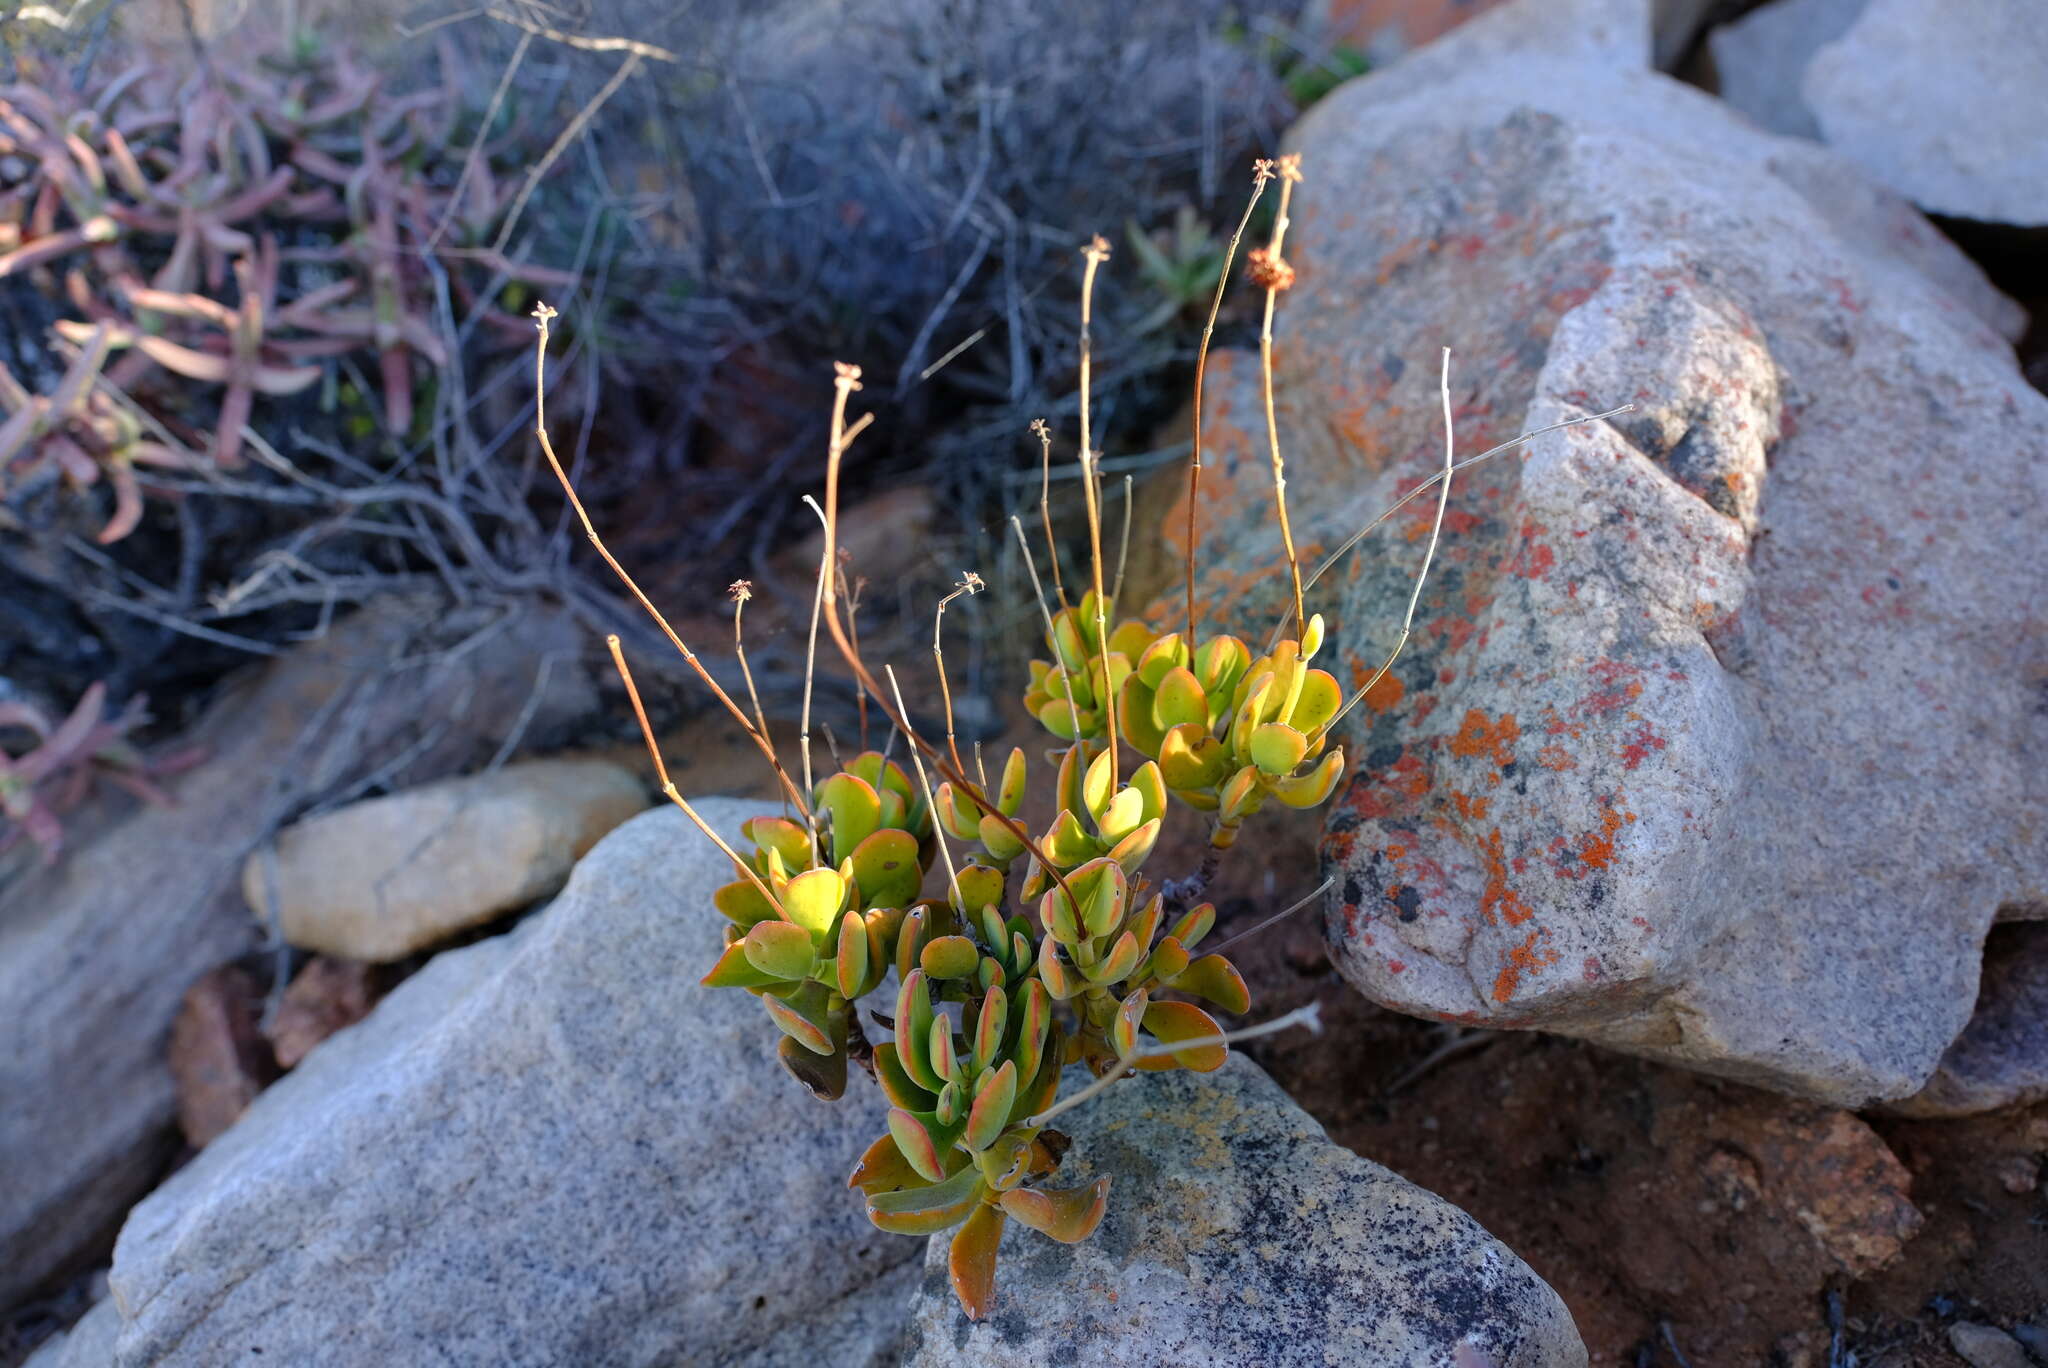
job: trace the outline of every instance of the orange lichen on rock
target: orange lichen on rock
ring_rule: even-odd
[[[1514,747],[1521,734],[1514,713],[1503,713],[1497,720],[1490,720],[1483,709],[1471,708],[1466,713],[1459,730],[1449,741],[1451,753],[1464,759],[1488,755],[1497,767],[1504,767],[1514,760]]]
[[[1481,839],[1480,848],[1485,864],[1487,879],[1481,895],[1480,909],[1489,924],[1521,925],[1533,918],[1534,912],[1507,882],[1508,869],[1503,850],[1503,835],[1497,826]]]
[[[1620,812],[1610,803],[1603,803],[1602,828],[1598,833],[1587,832],[1578,838],[1577,848],[1580,862],[1588,868],[1603,869],[1612,864],[1616,856],[1615,836],[1624,824],[1633,822],[1636,816],[1631,812]]]
[[[1384,713],[1400,704],[1406,694],[1406,685],[1390,670],[1383,675],[1366,690],[1363,700],[1364,706],[1373,713]],[[1350,662],[1354,688],[1363,688],[1377,667],[1370,667],[1354,657]]]
[[[1558,960],[1557,952],[1543,943],[1549,940],[1548,932],[1540,927],[1531,930],[1522,942],[1509,951],[1507,961],[1500,970],[1493,988],[1494,1001],[1504,1003],[1510,999],[1518,988],[1523,974],[1535,974]]]
[[[1453,790],[1451,796],[1454,806],[1460,816],[1469,820],[1483,820],[1487,814],[1492,799],[1484,796],[1472,797],[1462,792]]]
[[[1643,691],[1640,668],[1620,661],[1601,659],[1588,668],[1588,673],[1599,687],[1573,705],[1572,712],[1581,717],[1612,712],[1634,701]]]

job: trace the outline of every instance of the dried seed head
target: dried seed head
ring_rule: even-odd
[[[1255,190],[1261,188],[1277,175],[1276,164],[1272,159],[1256,159],[1254,164],[1255,184]]]
[[[537,321],[537,327],[545,330],[547,323],[558,315],[558,311],[541,301],[529,315]]]
[[[735,603],[743,603],[750,600],[753,595],[751,581],[746,579],[737,579],[729,585],[727,593]]]
[[[1300,168],[1301,162],[1300,153],[1283,155],[1278,159],[1277,174],[1285,181],[1299,184],[1302,179]]]
[[[1264,248],[1254,248],[1247,255],[1247,277],[1259,288],[1275,291],[1286,291],[1295,283],[1295,269],[1283,258]]]
[[[979,592],[986,587],[984,582],[976,572],[969,570],[963,573],[963,578],[956,582],[956,589],[971,595]]]
[[[863,388],[860,382],[862,371],[858,365],[834,361],[835,385],[848,391],[857,391]]]
[[[1109,258],[1111,254],[1110,244],[1105,238],[1098,234],[1091,238],[1090,242],[1083,248],[1083,255],[1094,261],[1100,262]]]
[[[1035,436],[1049,440],[1050,430],[1048,422],[1043,418],[1038,418],[1031,421],[1029,431]]]

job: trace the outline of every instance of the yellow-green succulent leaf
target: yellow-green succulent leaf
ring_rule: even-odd
[[[713,894],[714,907],[743,930],[755,923],[778,918],[776,911],[753,881],[743,878],[717,888]]]
[[[1128,995],[1119,1005],[1111,1033],[1111,1042],[1120,1058],[1132,1058],[1139,1048],[1139,1030],[1144,1012],[1149,1002],[1149,992],[1141,988]]]
[[[1191,950],[1213,929],[1217,912],[1212,904],[1205,902],[1191,908],[1176,920],[1169,934]]]
[[[1194,673],[1182,665],[1167,671],[1154,690],[1152,723],[1161,731],[1167,731],[1185,724],[1206,724],[1209,714],[1209,704],[1206,692]]]
[[[1284,723],[1267,722],[1253,728],[1247,749],[1251,762],[1270,779],[1291,774],[1306,754],[1308,741],[1305,735]]]
[[[785,921],[765,921],[749,929],[741,943],[746,957],[755,968],[775,981],[800,981],[811,973],[817,958],[813,937],[805,928]]]
[[[905,830],[890,828],[873,832],[854,849],[851,855],[852,875],[866,906],[902,907],[916,900],[923,882],[924,873],[917,838]]]
[[[1333,675],[1321,669],[1306,670],[1299,694],[1287,716],[1289,723],[1304,734],[1313,735],[1325,727],[1341,707],[1343,699],[1342,691]]]
[[[1205,999],[1223,1011],[1237,1015],[1248,1013],[1250,1006],[1249,991],[1240,973],[1232,963],[1219,954],[1209,954],[1197,960],[1167,981],[1170,987]]]
[[[1269,786],[1274,797],[1287,806],[1302,809],[1318,806],[1330,797],[1343,773],[1344,752],[1340,747],[1329,751],[1315,768],[1301,775],[1274,781]]]
[[[1125,681],[1118,697],[1117,720],[1124,740],[1143,755],[1156,756],[1165,733],[1154,719],[1155,692],[1134,674]]]
[[[802,927],[820,940],[830,931],[838,914],[848,906],[852,889],[849,881],[837,868],[822,867],[803,871],[789,879],[781,894],[786,921]]]
[[[1105,1212],[1110,1179],[1104,1177],[1085,1187],[1069,1190],[1046,1190],[1018,1188],[1000,1194],[997,1200],[1006,1214],[1061,1243],[1078,1243],[1094,1233]]]
[[[948,1247],[948,1266],[949,1278],[957,1299],[970,1320],[984,1320],[991,1313],[994,1302],[996,1269],[1001,1241],[1007,1218],[999,1207],[983,1203],[976,1206],[955,1234]]]
[[[942,1182],[871,1196],[866,1209],[871,1223],[885,1232],[909,1235],[929,1235],[953,1228],[969,1218],[982,1205],[988,1190],[977,1169],[969,1165]]]
[[[1139,826],[1116,844],[1107,854],[1128,874],[1135,874],[1149,856],[1163,828],[1163,819],[1155,817]]]
[[[968,1150],[981,1150],[992,1144],[1005,1128],[1015,1099],[1018,1074],[1014,1061],[1005,1061],[999,1068],[984,1074],[976,1085],[961,1142]]]
[[[1203,1010],[1189,1003],[1168,1001],[1151,1003],[1143,1014],[1143,1027],[1163,1044],[1172,1045],[1177,1042],[1221,1035],[1221,1026]],[[1227,1057],[1229,1047],[1219,1043],[1195,1046],[1139,1061],[1138,1068],[1147,1071],[1163,1071],[1177,1067],[1196,1072],[1209,1072],[1221,1067]]]
[[[818,785],[816,796],[817,806],[829,814],[832,845],[835,860],[842,860],[882,824],[882,805],[880,795],[868,780],[852,773],[842,772],[831,776]]]
[[[988,988],[977,1015],[972,1048],[972,1061],[977,1071],[985,1071],[991,1068],[1002,1052],[1009,1018],[1009,996],[1000,984]]]
[[[1103,984],[1114,984],[1124,980],[1137,970],[1145,956],[1135,936],[1127,929],[1119,936],[1110,950],[1087,975],[1092,982]]]
[[[979,964],[979,953],[971,939],[961,935],[949,935],[932,939],[922,949],[919,963],[927,978],[933,980],[951,980],[968,978],[974,974]]]
[[[746,942],[741,940],[727,946],[714,966],[700,981],[704,986],[719,987],[758,988],[784,981],[779,976],[763,971],[753,964],[746,952]]]
[[[1006,816],[1014,816],[1020,808],[1024,797],[1028,778],[1028,765],[1026,755],[1022,748],[1013,748],[1004,765],[996,799],[997,808]]]

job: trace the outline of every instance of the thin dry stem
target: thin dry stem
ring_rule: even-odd
[[[1133,514],[1134,480],[1129,473],[1123,477],[1123,512],[1120,536],[1116,575],[1111,591],[1112,601],[1120,599],[1127,563]]]
[[[1056,634],[1050,612],[1027,540],[1019,518],[1013,515],[1011,519],[1034,588],[1034,592],[1045,627],[1050,648],[1057,655]],[[1081,729],[1078,716],[1078,710],[1073,693],[1071,673],[1062,670],[1062,674],[1075,740],[1079,741]]]
[[[951,766],[938,749],[916,732],[899,708],[893,708],[850,637],[834,600],[826,617],[826,626],[847,665],[904,737],[955,788],[1006,830],[1046,869],[1075,907],[1081,904],[1065,875],[1052,863],[1034,836],[1016,820],[1001,812],[978,785],[956,766]],[[830,427],[825,495],[825,553],[828,558],[835,555],[839,480],[843,458],[849,438],[844,412],[851,392],[859,388],[859,367],[835,362],[835,392]]]
[[[979,575],[972,571],[966,571],[953,590],[939,600],[935,610],[933,645],[933,654],[941,690],[946,729],[947,748],[955,768],[964,768],[957,749],[952,698],[943,655],[942,632],[945,609],[950,602],[962,595],[972,595],[985,587]]]
[[[542,303],[532,312],[539,328],[536,361],[536,434],[541,450],[593,547],[707,687],[763,753],[796,809],[809,821],[810,809],[803,795],[797,792],[764,730],[758,730],[727,691],[722,688],[604,544],[554,450],[547,431],[544,411],[545,367],[550,321],[557,311]]]
[[[1045,1111],[1027,1118],[1023,1124],[1032,1128],[1042,1127],[1058,1116],[1089,1101],[1126,1076],[1131,1067],[1140,1060],[1167,1056],[1215,1045],[1228,1045],[1273,1034],[1301,1025],[1320,1034],[1320,1002],[1312,1001],[1281,1016],[1253,1026],[1170,1043],[1145,1046],[1120,1058],[1112,1067],[1084,1089],[1060,1100]]]
[[[859,589],[865,585],[864,579],[858,586],[850,582],[852,577],[840,572],[835,579],[838,602],[843,602],[846,613],[846,619],[854,650],[858,653],[860,646],[858,623]],[[856,690],[856,700],[858,712],[860,746],[864,753],[869,747],[868,691],[863,687]],[[850,563],[850,556],[840,555]],[[857,427],[848,431],[858,431]]]
[[[1040,511],[1050,568],[1054,579],[1056,596],[1063,610],[1069,606],[1062,579],[1057,548],[1049,507],[1051,444],[1051,427],[1044,418],[1033,420],[1031,431],[1040,438],[1042,450]]]
[[[1277,913],[1209,948],[1205,953],[1219,953],[1282,921],[1310,905],[1334,887],[1335,879],[1333,875],[1308,894],[1281,912]]]
[[[769,730],[745,650],[743,639],[743,604],[752,597],[752,586],[750,581],[742,579],[733,582],[727,589],[734,603],[733,631],[735,655],[743,677],[759,731],[765,736]]]
[[[1382,665],[1317,732],[1316,739],[1327,735],[1358,702],[1388,673],[1408,641],[1419,600],[1439,542],[1455,467],[1453,419],[1449,385],[1451,348],[1444,347],[1440,377],[1441,402],[1445,426],[1445,466],[1439,474],[1439,500],[1423,562],[1418,572],[1397,640]]]
[[[947,872],[949,893],[958,893],[957,870],[952,857],[943,824],[939,819],[935,794],[921,756],[914,745],[909,752],[932,820],[932,829]],[[884,672],[889,682],[898,713],[907,717],[899,685],[892,666],[884,664]]]
[[[616,634],[608,634],[606,642],[627,693],[660,782],[661,790],[735,865],[781,916],[784,912],[780,901],[759,875],[696,811],[681,795],[668,773],[634,679],[624,657],[620,639]]]
[[[504,252],[528,202],[542,178],[617,91],[636,73],[647,53],[631,49],[611,77],[565,126],[543,156],[529,171],[509,209],[491,249],[495,254]]]
[[[817,636],[825,589],[832,570],[829,562],[821,558],[814,589],[814,598],[806,648],[800,727],[800,747],[804,786],[807,793],[816,793],[811,747],[811,714],[816,658]],[[812,840],[812,866],[817,867],[820,847],[818,825],[814,814],[810,822]],[[823,522],[823,508],[807,493],[803,499]],[[835,765],[838,758],[834,746]]]
[[[641,58],[670,63],[679,61],[676,54],[666,49],[632,38],[616,36],[595,37],[567,32],[540,24],[525,16],[495,5],[484,6],[480,12],[493,19],[520,29],[529,34],[571,47],[592,52],[609,52],[622,51]]]
[[[1115,714],[1115,684],[1110,667],[1107,625],[1107,598],[1103,568],[1101,532],[1099,466],[1090,427],[1090,394],[1092,343],[1092,296],[1099,265],[1110,256],[1107,241],[1097,235],[1084,250],[1085,265],[1081,293],[1081,318],[1079,344],[1079,394],[1082,477],[1089,529],[1092,579],[1099,650],[1103,665],[1102,694],[1110,769],[1109,782],[1112,793],[1118,788],[1118,738]]]
[[[1190,657],[1195,650],[1195,588],[1198,532],[1197,517],[1202,468],[1203,400],[1207,356],[1236,253],[1266,183],[1272,176],[1272,163],[1262,160],[1256,164],[1253,191],[1235,231],[1229,241],[1198,349],[1194,381],[1185,560],[1186,636]]]
[[[1293,187],[1300,179],[1298,154],[1279,159],[1281,187],[1279,208],[1267,252],[1274,275],[1267,284],[1260,344],[1261,391],[1274,483],[1275,505],[1292,584],[1297,640],[1306,634],[1304,587],[1286,504],[1284,466],[1279,439],[1275,406],[1273,367],[1273,321],[1282,284],[1278,277],[1284,267],[1283,244],[1290,223],[1289,210]]]
[[[1347,554],[1396,512],[1447,477],[1440,469],[1391,504],[1357,531],[1322,561],[1305,582],[1304,589],[1310,589]],[[1627,404],[1600,413],[1568,419],[1520,434],[1479,454],[1456,463],[1451,469],[1452,473],[1459,472],[1510,450],[1518,445],[1554,431],[1603,420],[1633,411],[1635,405]],[[1278,627],[1266,646],[1269,653],[1278,638]]]

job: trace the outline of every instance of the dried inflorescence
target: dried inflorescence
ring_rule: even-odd
[[[64,378],[44,397],[33,394],[38,378],[0,371],[0,494],[11,495],[58,478],[75,488],[109,480],[117,502],[100,540],[125,536],[141,514],[134,465],[185,466],[188,458],[145,423],[129,392],[166,380],[164,416],[182,415],[195,389],[217,407],[192,424],[213,464],[236,466],[256,400],[303,393],[330,375],[332,360],[359,354],[378,374],[385,427],[401,437],[412,427],[419,367],[448,364],[437,315],[445,301],[509,340],[521,326],[489,298],[507,281],[562,284],[566,276],[512,266],[486,239],[518,191],[491,169],[507,160],[512,132],[467,147],[459,135],[469,114],[455,81],[402,94],[340,48],[305,43],[250,53],[246,63],[220,51],[197,72],[146,62],[82,87],[29,66],[20,83],[0,88],[0,281],[23,278],[69,315],[55,324],[56,345],[71,349]]]
[[[847,590],[835,547],[841,459],[868,419],[847,420],[860,369],[836,368],[812,637],[825,625],[863,693],[907,744],[911,770],[872,750],[812,783],[807,692],[800,787],[779,761],[758,708],[750,720],[656,612],[665,633],[772,764],[787,807],[744,824],[744,853],[709,827],[671,783],[615,636],[610,643],[666,794],[733,860],[737,877],[712,897],[728,921],[720,957],[703,982],[753,992],[778,1031],[781,1061],[819,1098],[840,1097],[853,1065],[870,1073],[891,1104],[887,1125],[850,1176],[877,1228],[917,1236],[951,1231],[951,1281],[970,1317],[990,1312],[999,1239],[1012,1218],[1062,1242],[1087,1238],[1105,1214],[1109,1180],[1062,1189],[1054,1179],[1069,1142],[1048,1122],[1133,1071],[1220,1068],[1231,1040],[1288,1023],[1227,1033],[1209,1009],[1240,1016],[1251,1008],[1245,980],[1217,946],[1202,954],[1216,911],[1200,898],[1220,859],[1269,799],[1304,809],[1328,800],[1345,771],[1329,733],[1357,699],[1313,663],[1325,640],[1324,618],[1303,611],[1303,596],[1332,561],[1304,580],[1286,532],[1285,485],[1276,429],[1269,420],[1276,507],[1294,588],[1290,614],[1258,654],[1236,636],[1197,634],[1191,537],[1187,630],[1168,633],[1118,618],[1103,567],[1099,454],[1089,446],[1090,288],[1109,251],[1099,236],[1084,248],[1081,348],[1081,470],[1088,520],[1088,587],[1070,602],[1042,482],[1041,511],[1057,609],[1045,598],[1021,519],[1011,521],[1034,580],[1049,658],[1031,661],[1025,706],[1055,739],[1051,813],[1035,822],[1026,815],[1030,758],[1013,748],[992,784],[977,752],[972,777],[956,746],[943,651],[944,604],[984,586],[970,572],[938,606],[932,643],[947,731],[941,744],[912,725],[891,668],[874,675],[841,613]],[[1174,802],[1209,816],[1209,846],[1200,868],[1180,880],[1154,881],[1146,867]],[[646,597],[602,547],[540,423],[541,447],[599,552],[651,613]],[[1257,187],[1279,178],[1283,205],[1268,252],[1278,261],[1297,161],[1260,165]],[[1446,466],[1400,502],[1438,485],[1438,527],[1451,474],[1446,354]],[[1436,543],[1434,533],[1400,634],[1370,688],[1401,651]],[[1268,281],[1262,353],[1270,419],[1272,282]],[[867,1014],[893,1038],[870,1044],[860,1004],[878,993],[887,1007]],[[1062,1099],[1064,1070],[1078,1064],[1097,1081]],[[1050,464],[1051,428],[1033,424]],[[553,311],[540,309],[542,352]],[[1190,481],[1200,479],[1199,426]]]

